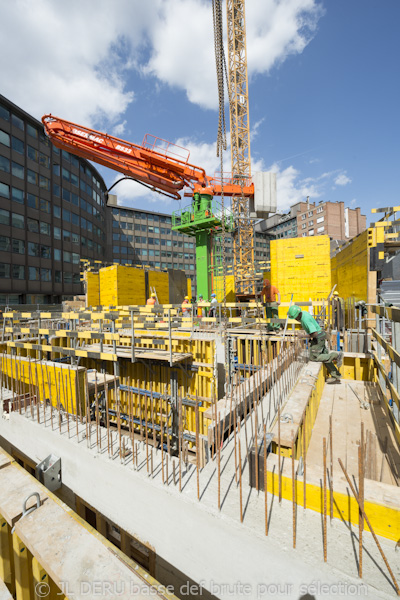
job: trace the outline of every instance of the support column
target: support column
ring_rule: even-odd
[[[209,232],[206,230],[196,231],[196,264],[197,286],[197,297],[202,295],[205,301],[209,301],[211,292],[210,279],[210,239]]]

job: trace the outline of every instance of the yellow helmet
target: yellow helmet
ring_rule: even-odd
[[[336,291],[334,291],[333,294],[335,296],[339,296],[339,293]]]
[[[155,295],[157,294],[153,293],[152,292],[151,297],[155,297],[154,298],[157,296]]]
[[[184,299],[186,300],[189,300],[189,297],[187,296],[186,295]]]

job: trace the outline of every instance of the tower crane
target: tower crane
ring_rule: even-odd
[[[241,193],[232,197],[232,208],[235,226],[234,243],[234,260],[235,286],[237,295],[255,295],[254,236],[254,228],[250,218],[250,202],[243,192],[244,184],[251,176],[250,134],[248,88],[247,57],[245,14],[245,0],[226,0],[228,56],[228,65],[229,73],[228,86],[230,114],[231,156],[231,169],[233,178],[241,185]]]

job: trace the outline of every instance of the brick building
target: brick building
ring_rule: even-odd
[[[359,234],[366,229],[366,216],[362,215],[359,207],[352,209],[344,206],[344,202],[320,202],[319,204],[311,203],[304,203],[297,215],[297,237],[303,237],[317,235],[328,235],[331,239],[338,240],[347,240],[352,238]]]
[[[366,216],[362,215],[359,207],[352,209],[344,206],[344,202],[322,202],[317,203],[299,202],[292,206],[288,213],[273,215],[261,223],[261,230],[277,239],[318,235],[327,235],[333,240],[347,240],[354,237],[366,229]]]

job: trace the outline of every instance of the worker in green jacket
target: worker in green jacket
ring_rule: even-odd
[[[343,352],[329,351],[325,344],[326,338],[326,334],[317,322],[307,311],[303,311],[298,305],[291,305],[288,312],[288,317],[298,321],[310,339],[310,348],[309,357],[311,361],[319,362],[323,362],[326,366],[330,376],[335,380],[339,380],[342,376],[338,370],[343,362]]]

